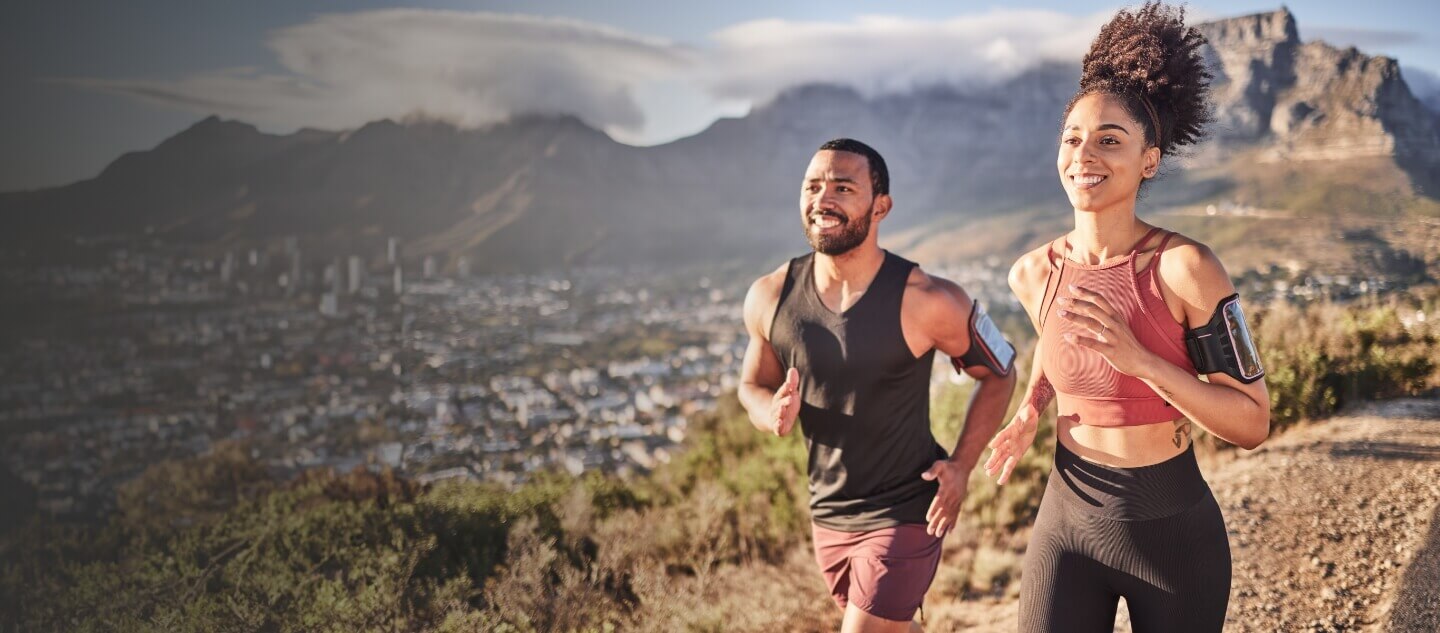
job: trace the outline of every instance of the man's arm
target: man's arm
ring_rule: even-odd
[[[948,459],[938,461],[921,476],[928,480],[939,480],[940,488],[927,514],[927,533],[942,537],[955,528],[960,506],[966,496],[969,476],[1005,414],[1016,380],[1013,371],[1006,375],[997,374],[985,367],[977,365],[963,370],[979,383],[970,400],[961,434]],[[935,348],[953,358],[963,356],[976,341],[971,340],[969,325],[974,303],[958,285],[940,278],[928,277],[915,285],[915,324]]]
[[[799,411],[801,399],[798,388],[798,372],[792,367],[787,374],[769,341],[770,320],[776,308],[786,269],[782,268],[754,282],[747,293],[743,309],[744,323],[750,338],[742,361],[738,392],[739,400],[748,413],[751,422],[757,429],[783,436],[791,430]]]
[[[1002,376],[981,365],[964,367],[964,372],[977,381],[978,386],[972,393],[967,409],[961,434],[949,460],[959,466],[967,478],[975,467],[989,440],[995,433],[1004,417],[1016,384],[1015,372]],[[969,295],[955,283],[939,278],[931,278],[943,295],[935,298],[929,321],[936,349],[954,358],[962,356],[977,342],[971,340],[969,329],[970,316],[975,306]]]

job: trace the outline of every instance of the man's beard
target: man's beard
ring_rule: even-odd
[[[862,244],[868,236],[871,224],[872,205],[860,219],[853,221],[841,214],[826,214],[841,221],[840,232],[817,235],[813,230],[813,225],[809,219],[818,213],[812,213],[806,216],[803,223],[807,240],[815,251],[828,256],[838,256],[848,252]]]

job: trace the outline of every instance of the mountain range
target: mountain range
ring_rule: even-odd
[[[243,122],[206,118],[147,151],[125,154],[92,179],[50,189],[0,194],[1,244],[73,244],[76,238],[143,235],[167,243],[226,249],[294,235],[321,253],[375,252],[386,237],[398,237],[407,260],[431,255],[448,266],[465,256],[475,271],[529,271],[583,264],[669,264],[728,260],[804,250],[798,212],[798,181],[813,150],[831,137],[850,136],[875,145],[890,165],[896,209],[885,225],[896,243],[944,252],[944,239],[980,244],[955,253],[1010,252],[1035,241],[1034,218],[1069,218],[1053,165],[1060,115],[1076,86],[1079,66],[1049,64],[994,85],[966,88],[935,87],[871,98],[843,86],[810,85],[793,88],[742,117],[719,120],[699,134],[652,148],[622,145],[571,116],[523,116],[482,129],[461,129],[442,122],[384,120],[341,132],[306,129],[287,135],[268,135]],[[1212,140],[1171,167],[1164,186],[1147,188],[1144,206],[1162,208],[1230,201],[1260,207],[1342,206],[1316,212],[1363,213],[1407,213],[1415,200],[1429,210],[1440,191],[1440,116],[1410,93],[1395,60],[1301,39],[1293,14],[1283,10],[1202,24],[1215,78],[1216,123]],[[1000,242],[975,233],[976,222],[1006,222],[1012,228]]]

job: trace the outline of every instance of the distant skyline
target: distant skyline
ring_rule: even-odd
[[[438,1],[404,6],[370,0],[356,2],[263,0],[246,4],[138,0],[128,3],[23,0],[0,21],[0,84],[5,87],[0,135],[0,191],[56,186],[92,177],[123,152],[147,149],[211,113],[252,123],[268,133],[289,133],[301,127],[346,130],[376,119],[426,116],[472,127],[530,111],[572,113],[624,143],[656,144],[699,132],[720,116],[739,116],[787,87],[817,81],[846,84],[869,94],[903,91],[918,85],[979,83],[1013,75],[1045,60],[1076,63],[1098,28],[1121,4],[1094,5],[1084,10],[1052,0],[1030,2],[1023,8],[922,1],[901,4],[872,2],[722,3],[691,6],[676,3],[552,1]],[[1440,2],[1290,2],[1302,37],[1397,58],[1412,88],[1422,94],[1440,93]],[[1190,4],[1191,22],[1276,10],[1278,5],[1219,0]]]

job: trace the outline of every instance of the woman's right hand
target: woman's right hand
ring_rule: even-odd
[[[997,479],[997,484],[1002,485],[1006,483],[1021,458],[1033,443],[1038,430],[1039,412],[1029,403],[1025,403],[1016,413],[1011,422],[990,441],[989,446],[992,451],[984,466],[986,475]]]

